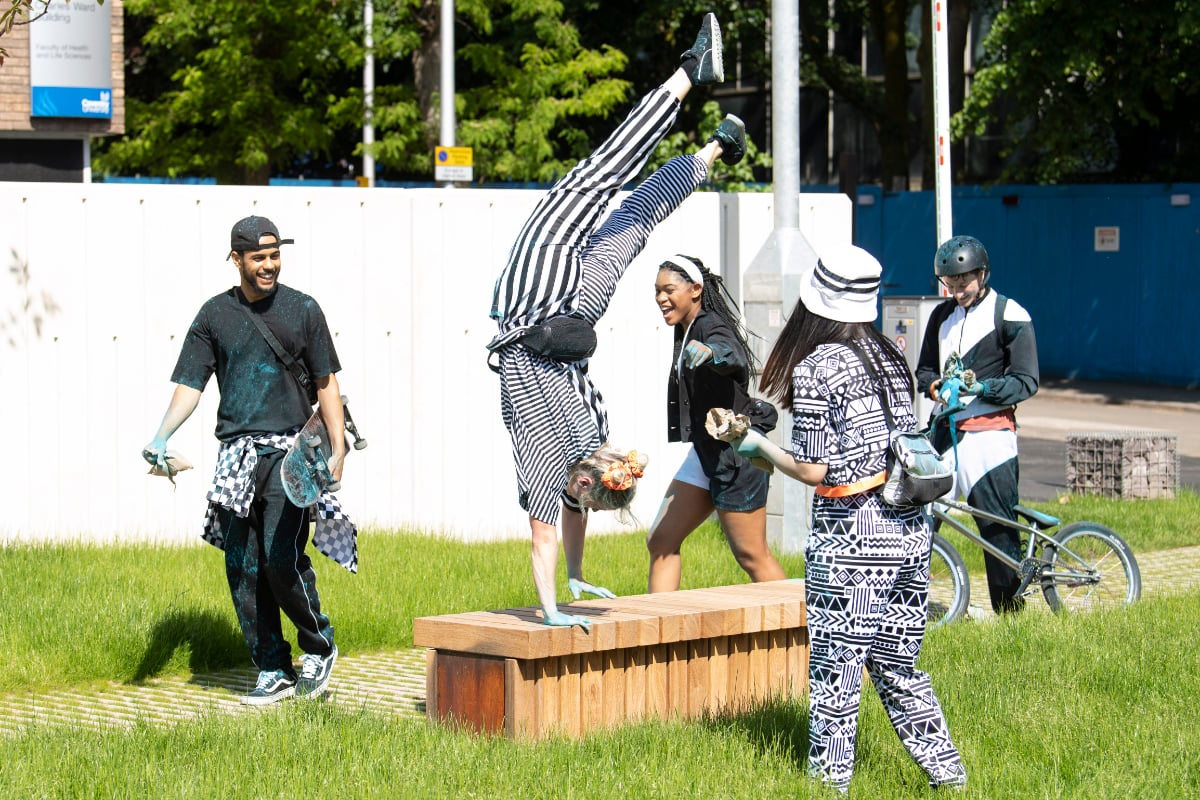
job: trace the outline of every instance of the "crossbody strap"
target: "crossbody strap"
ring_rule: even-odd
[[[311,402],[315,392],[311,379],[308,373],[284,347],[270,330],[260,316],[252,312],[250,308],[239,300],[238,305],[264,338],[271,349],[294,377],[302,390],[305,397]]]
[[[856,353],[868,374],[877,387],[881,406],[889,431],[896,429],[895,420],[890,409],[889,395],[886,387],[874,367],[874,363],[856,341],[851,341],[846,344]]]

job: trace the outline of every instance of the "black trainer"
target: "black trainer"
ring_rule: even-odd
[[[691,48],[683,53],[680,58],[680,65],[687,73],[693,85],[707,85],[720,83],[724,81],[722,39],[719,25],[714,14],[708,12],[704,17],[697,37]]]
[[[741,161],[745,154],[747,146],[744,122],[734,114],[728,114],[719,125],[708,141],[716,141],[720,144],[722,151],[720,158],[726,165],[734,165]]]
[[[328,655],[305,654],[302,660],[302,669],[300,677],[295,689],[296,696],[302,698],[315,698],[320,696],[326,691],[333,666],[338,654],[336,644]]]
[[[293,696],[296,685],[296,679],[281,670],[264,670],[259,673],[255,689],[243,697],[241,702],[245,705],[268,705]]]

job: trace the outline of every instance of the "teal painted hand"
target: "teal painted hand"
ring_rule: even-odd
[[[561,626],[566,627],[578,625],[585,630],[590,629],[590,621],[585,617],[577,615],[564,614],[556,609],[549,612],[543,612],[544,624],[550,626]]]
[[[165,473],[169,473],[166,460],[167,448],[167,443],[165,438],[159,437],[154,439],[142,449],[142,456],[151,466],[155,466],[159,468]]]
[[[576,579],[568,579],[568,588],[574,599],[579,600],[581,593],[586,593],[603,598],[615,598],[614,593],[603,587],[593,585],[585,581]]]
[[[738,454],[745,458],[750,459],[759,458],[763,457],[762,445],[765,440],[763,436],[757,431],[751,429],[741,438],[731,442]]]
[[[705,363],[711,361],[713,357],[713,350],[702,342],[696,341],[691,341],[687,345],[684,352],[684,366],[689,369],[695,369]]]

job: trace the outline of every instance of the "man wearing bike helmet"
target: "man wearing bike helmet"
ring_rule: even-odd
[[[1018,482],[1019,477],[1015,406],[1037,393],[1039,374],[1034,328],[1028,312],[1015,301],[1005,297],[989,287],[990,263],[984,244],[971,236],[955,236],[939,246],[934,259],[935,274],[951,296],[933,310],[926,329],[916,372],[917,386],[940,404],[934,413],[943,410],[946,399],[940,392],[946,371],[973,371],[975,380],[958,399],[967,406],[953,416],[953,427],[943,418],[933,433],[933,441],[941,451],[953,451],[956,463],[956,492],[975,508],[1016,521],[1013,507],[1019,503]],[[1014,570],[985,553],[989,590],[993,609],[998,612],[1019,610],[1024,602],[1015,595],[1021,578]],[[975,521],[983,538],[1020,562],[1023,556],[1019,534],[1013,529],[976,517]]]

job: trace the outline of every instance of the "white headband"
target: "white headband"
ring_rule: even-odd
[[[691,259],[685,256],[679,255],[667,257],[664,263],[678,269],[687,275],[690,280],[694,283],[703,285],[704,281],[702,273],[696,263]]]

